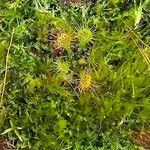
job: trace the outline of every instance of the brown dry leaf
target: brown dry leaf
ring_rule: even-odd
[[[143,147],[144,148],[150,150],[150,131],[146,131],[142,133],[136,133],[131,136],[131,140],[136,144]]]
[[[14,146],[8,141],[5,139],[0,135],[0,150],[14,150]]]

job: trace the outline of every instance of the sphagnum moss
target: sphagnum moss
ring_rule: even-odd
[[[120,0],[116,1],[109,0],[109,1],[98,0],[91,3],[79,3],[76,1],[67,7],[62,6],[55,0],[48,0],[20,1],[13,1],[5,0],[0,2],[0,81],[7,77],[5,88],[3,94],[3,106],[0,110],[0,133],[6,134],[3,136],[14,144],[16,149],[35,150],[53,150],[58,149],[83,150],[90,149],[94,150],[101,149],[107,150],[122,149],[140,150],[141,149],[130,141],[133,135],[132,142],[143,144],[148,143],[145,137],[149,137],[149,133],[141,134],[131,134],[136,131],[145,130],[149,131],[150,111],[150,102],[149,98],[150,92],[150,75],[148,63],[145,62],[149,59],[149,37],[150,33],[149,26],[149,1],[124,1]],[[15,30],[9,54],[9,64],[7,68],[7,74],[5,77],[6,65],[6,56],[13,29]],[[1,139],[0,143],[1,148],[6,140]],[[135,17],[135,12],[139,10]],[[31,55],[31,52],[36,55]]]

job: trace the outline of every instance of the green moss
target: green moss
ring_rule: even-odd
[[[103,0],[99,0],[93,3],[82,3],[74,5],[73,3],[68,7],[60,6],[57,0],[13,1],[4,0],[0,2],[0,98],[1,100],[4,83],[6,80],[3,102],[3,106],[0,110],[0,133],[4,134],[5,138],[15,144],[16,149],[33,150],[62,150],[66,149],[75,150],[98,150],[103,149],[105,150],[126,149],[136,150],[141,149],[130,141],[130,137],[133,132],[141,130],[149,129],[150,113],[150,104],[149,97],[150,93],[149,50],[149,37],[150,33],[149,26],[149,16],[148,1],[141,3],[133,1],[110,0],[109,3]],[[82,77],[82,83],[89,81],[90,88],[81,92],[80,82],[82,72],[86,72],[86,78]],[[65,40],[58,48],[57,38],[61,33],[67,33],[71,41]],[[140,16],[137,18],[134,13],[140,8]],[[12,31],[14,30],[13,40],[11,44]],[[9,48],[10,48],[9,55],[6,57]]]

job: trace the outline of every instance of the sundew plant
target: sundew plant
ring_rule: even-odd
[[[150,0],[1,0],[0,3],[0,150],[10,149],[11,150],[135,150],[150,149]]]

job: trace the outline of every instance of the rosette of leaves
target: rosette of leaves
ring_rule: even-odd
[[[53,50],[55,55],[57,56],[61,55],[63,50],[65,50],[69,53],[71,53],[71,49],[73,45],[73,43],[75,40],[75,35],[73,29],[70,27],[69,26],[67,32],[65,28],[66,27],[62,27],[58,29],[53,30],[55,31],[50,35],[51,46],[52,44]],[[61,53],[57,52],[60,51],[61,51]]]
[[[78,32],[77,34],[80,45],[81,48],[84,48],[92,39],[93,35],[90,29],[86,27],[85,28],[81,28]]]

